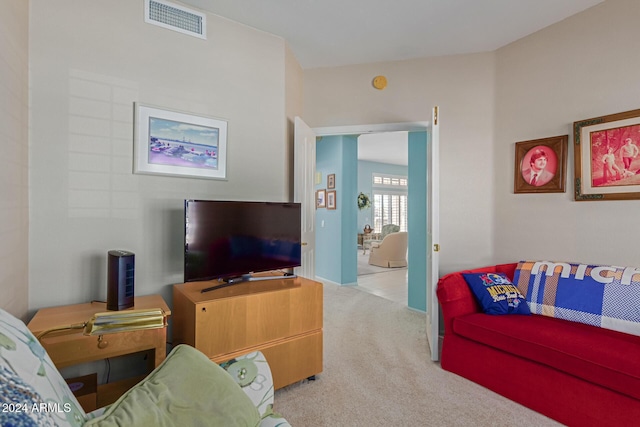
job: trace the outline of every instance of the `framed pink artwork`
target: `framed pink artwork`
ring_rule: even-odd
[[[640,199],[640,109],[574,122],[574,151],[575,173],[574,185],[576,201],[594,201]]]

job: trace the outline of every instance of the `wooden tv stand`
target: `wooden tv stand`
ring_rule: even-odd
[[[253,282],[245,282],[203,293],[201,291],[213,285],[211,281],[179,284],[173,286],[173,341],[175,345],[183,343],[191,345],[200,350],[216,363],[222,363],[240,355],[259,350],[264,354],[271,368],[275,390],[322,372],[323,358],[323,288],[321,283],[301,277],[283,278]]]

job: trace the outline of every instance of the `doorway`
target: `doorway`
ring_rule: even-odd
[[[420,311],[426,311],[427,289],[427,249],[427,204],[427,137],[428,123],[405,124],[369,125],[361,127],[321,128],[313,129],[320,141],[337,153],[337,182],[341,183],[337,193],[342,197],[342,208],[338,214],[321,208],[317,210],[316,220],[318,225],[316,239],[316,272],[319,279],[340,285],[357,285],[357,266],[356,251],[358,227],[355,221],[357,213],[357,187],[356,176],[357,137],[361,135],[394,132],[406,132],[408,136],[409,180],[414,182],[410,189],[409,199],[414,200],[409,206],[409,227],[412,231],[408,242],[409,254],[407,307]],[[319,160],[318,165],[320,170],[317,174],[322,176],[314,187],[315,191],[323,191],[324,174],[336,172],[321,166]],[[319,151],[316,158],[320,158]]]
[[[392,266],[385,265],[386,259],[375,257],[371,259],[371,246],[384,239],[382,226],[397,226],[400,233],[409,233],[407,208],[410,203],[408,195],[408,131],[373,133],[360,135],[357,139],[357,195],[369,201],[369,205],[364,207],[359,206],[357,213],[357,288],[361,290],[404,305],[408,303],[407,235],[388,239],[381,249],[382,256],[392,260]],[[367,228],[371,229],[371,233],[364,233]],[[404,267],[399,260],[404,260]]]
[[[424,216],[416,215],[410,217],[417,221],[415,229],[419,237],[409,242],[409,255],[417,261],[416,265],[424,266],[425,271],[420,271],[418,277],[409,278],[409,308],[414,308],[411,303],[412,299],[417,305],[416,310],[426,311],[427,335],[433,361],[438,361],[438,306],[434,288],[438,278],[439,249],[439,110],[437,106],[432,109],[431,122],[397,123],[392,124],[331,127],[312,129],[297,116],[295,129],[294,200],[303,203],[303,225],[309,216],[305,212],[316,208],[318,199],[312,183],[319,183],[314,168],[305,166],[311,158],[315,158],[316,138],[331,135],[358,135],[378,132],[409,131],[410,148],[409,159],[425,160],[425,167],[413,169],[417,176],[409,178],[421,184],[413,188],[424,201],[416,204],[423,208]],[[348,227],[341,231],[338,237],[347,245],[357,237],[355,223],[353,228]],[[354,199],[349,199],[346,205],[355,208]],[[311,231],[316,229],[313,219],[309,222]],[[311,269],[308,277],[317,277]],[[304,271],[305,264],[296,271]],[[312,244],[309,253],[316,249]],[[303,236],[307,229],[303,226]],[[303,246],[309,244],[303,240]],[[416,271],[415,267],[408,272]]]

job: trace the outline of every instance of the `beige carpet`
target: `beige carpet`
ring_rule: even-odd
[[[283,414],[293,427],[330,426],[334,427],[413,426],[554,426],[559,424],[461,377],[442,370],[438,364],[430,361],[425,332],[425,315],[409,310],[404,306],[352,288],[326,284],[324,288],[324,370],[315,381],[306,381],[286,387],[275,392],[275,410]],[[490,366],[507,381],[517,381],[518,376],[510,372],[500,372],[499,367]]]

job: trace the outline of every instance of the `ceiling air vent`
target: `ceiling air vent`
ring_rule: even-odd
[[[145,22],[203,39],[206,39],[206,15],[196,11],[185,8],[179,5],[159,0],[145,0]]]

